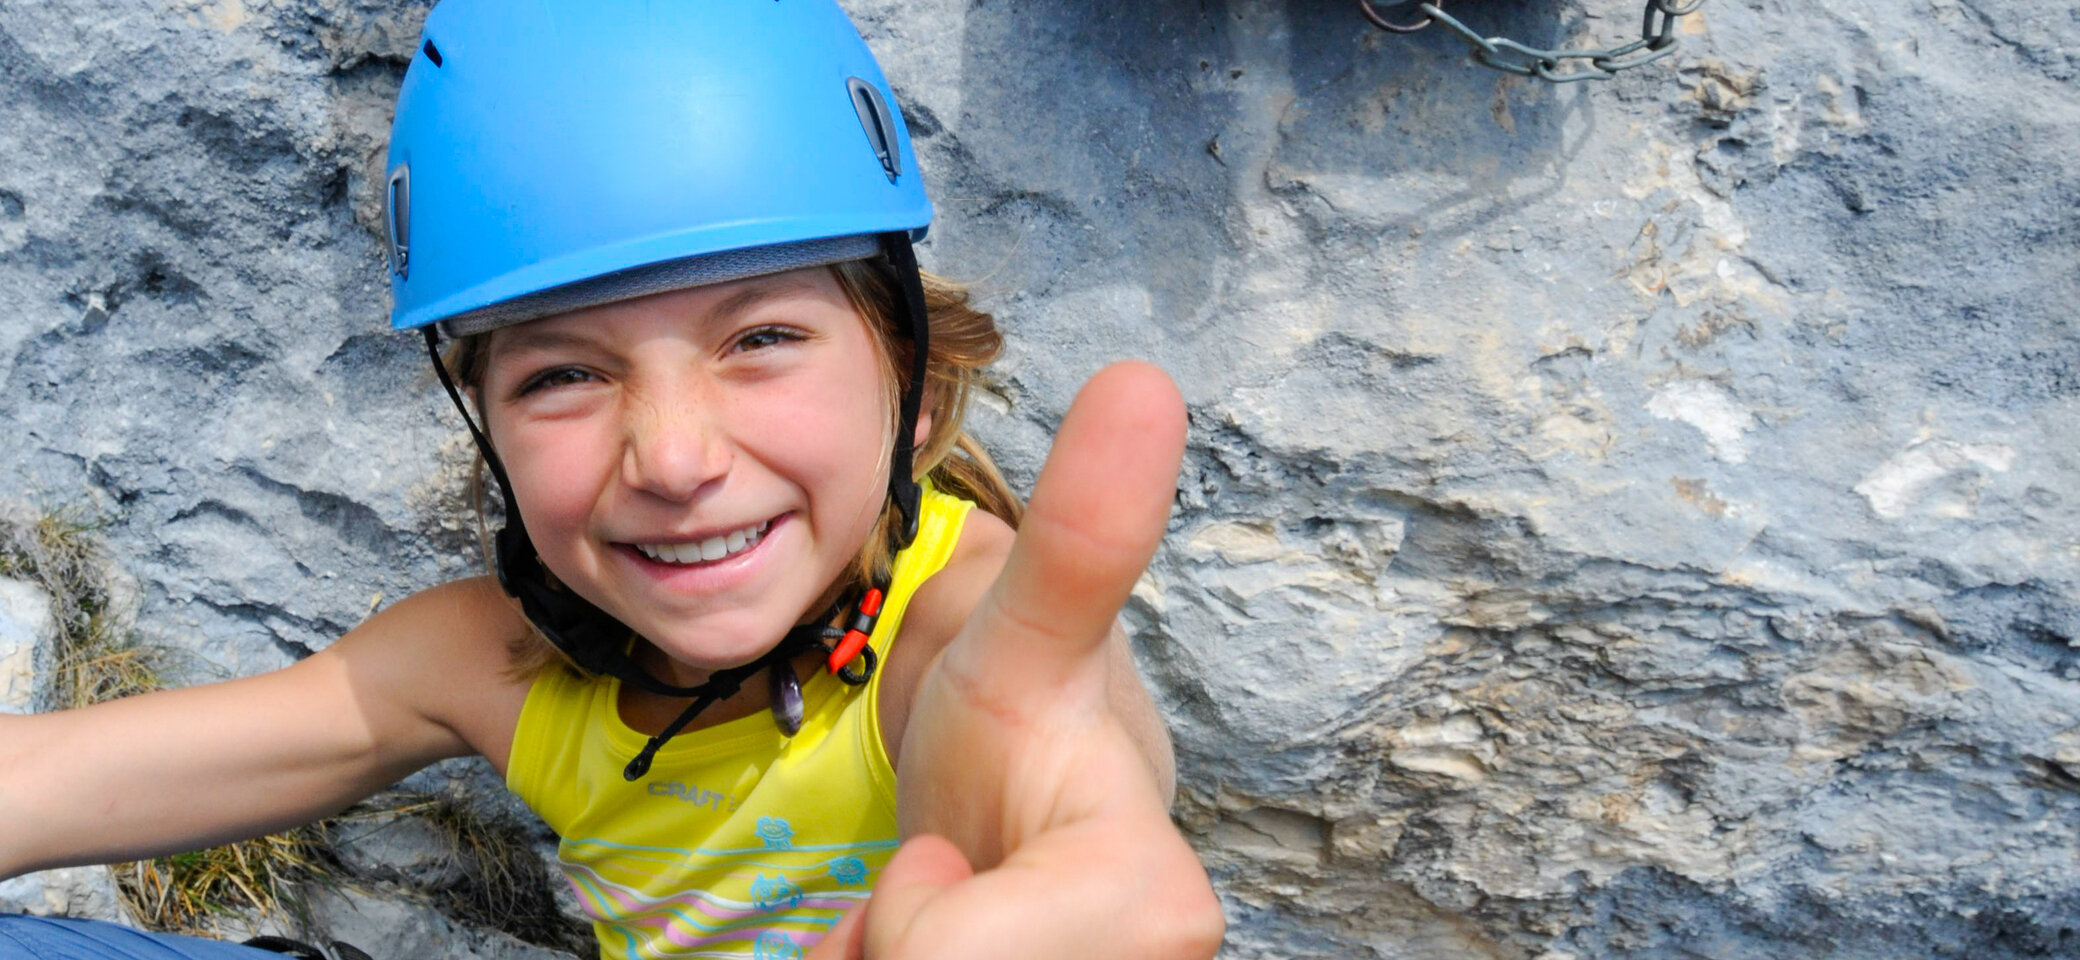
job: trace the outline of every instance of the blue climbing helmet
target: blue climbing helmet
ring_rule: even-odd
[[[495,542],[499,579],[545,636],[581,667],[695,703],[628,766],[629,779],[640,777],[657,745],[752,672],[777,664],[792,684],[786,657],[852,633],[815,621],[798,628],[767,657],[689,688],[653,678],[627,657],[628,629],[581,597],[555,586],[540,565],[495,451],[471,417],[437,352],[439,340],[648,294],[851,260],[885,257],[903,301],[898,322],[912,338],[907,388],[900,404],[890,484],[899,547],[915,536],[920,491],[911,476],[912,440],[923,389],[927,334],[922,288],[912,247],[933,216],[904,123],[882,72],[844,12],[831,0],[445,0],[431,12],[400,89],[387,160],[386,226],[394,328],[422,330],[436,368],[505,496],[506,521]],[[853,627],[870,626],[881,594],[872,588],[857,600]],[[873,667],[869,650],[864,671],[832,659],[832,670],[858,684]]]
[[[882,235],[899,231],[921,239],[932,215],[906,130],[882,72],[844,12],[831,0],[445,0],[430,14],[401,88],[386,162],[393,325],[400,330],[438,323],[449,337],[654,292],[872,256]]]

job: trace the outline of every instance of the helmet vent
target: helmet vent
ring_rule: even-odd
[[[877,87],[868,81],[855,77],[847,80],[853,104],[871,145],[884,171],[891,183],[896,182],[901,175],[900,156],[896,141],[896,122],[885,100]]]
[[[429,39],[422,45],[422,51],[430,62],[437,68],[443,66],[443,58],[437,46]]]
[[[391,269],[401,279],[408,275],[410,204],[409,165],[400,165],[389,174],[386,195],[386,223]]]

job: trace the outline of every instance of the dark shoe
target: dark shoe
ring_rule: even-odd
[[[341,941],[332,941],[330,945],[333,952],[329,958],[317,948],[308,944],[287,938],[271,936],[259,936],[244,941],[244,945],[290,956],[298,960],[374,960],[365,952]]]

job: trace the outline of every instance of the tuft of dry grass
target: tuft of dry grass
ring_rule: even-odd
[[[98,532],[105,523],[76,508],[25,515],[18,513],[0,516],[0,575],[36,583],[51,600],[57,636],[41,698],[45,707],[59,709],[75,708],[161,688],[173,661],[169,651],[141,643],[113,608],[111,582]]]
[[[410,817],[432,827],[441,842],[442,880],[433,885],[417,884],[419,891],[431,897],[444,913],[458,920],[501,930],[521,940],[585,957],[597,957],[598,944],[589,926],[560,913],[553,892],[556,880],[534,850],[532,840],[524,826],[486,814],[457,796],[399,791],[390,793],[350,810],[342,819]]]
[[[34,583],[50,598],[56,635],[39,704],[44,709],[72,709],[165,688],[177,663],[173,651],[143,642],[119,610],[101,531],[107,521],[76,508],[32,512],[18,509],[0,512],[0,575]],[[212,933],[215,919],[234,913],[251,912],[266,916],[302,912],[297,885],[330,878],[332,857],[323,824],[221,847],[111,867],[126,908],[142,923],[155,930],[196,934]]]
[[[331,850],[326,825],[321,823],[255,839],[213,848],[111,867],[128,907],[139,920],[151,929],[202,935],[213,934],[223,919],[286,916],[299,928],[309,926],[303,891],[310,885],[334,882],[336,859]]]

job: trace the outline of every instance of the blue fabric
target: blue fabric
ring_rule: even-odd
[[[66,918],[49,918],[0,913],[0,960],[284,960],[283,955],[237,944],[178,935],[140,931],[104,922]]]

